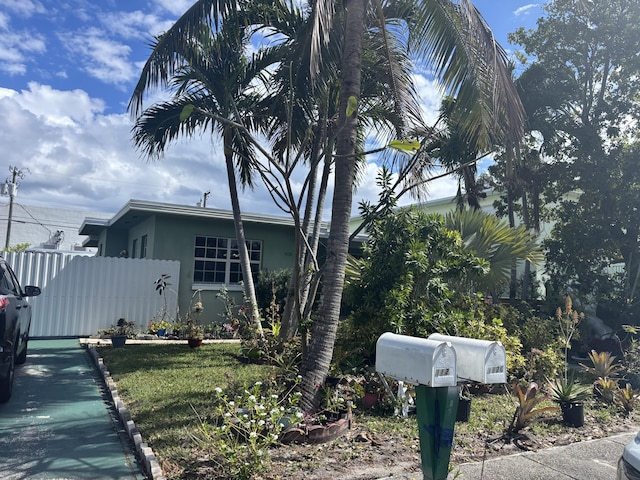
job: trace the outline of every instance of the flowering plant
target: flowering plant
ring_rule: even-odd
[[[256,474],[267,471],[270,462],[269,447],[278,442],[279,436],[289,425],[298,423],[304,415],[295,408],[301,395],[290,390],[281,396],[269,391],[259,381],[252,386],[246,389],[239,395],[229,398],[221,388],[216,388],[216,415],[219,419],[216,426],[201,420],[201,429],[196,439],[217,450],[220,455],[217,461],[220,468],[228,478],[250,479]]]
[[[148,328],[148,332],[152,334],[156,334],[158,331],[163,330],[167,330],[173,327],[173,324],[165,320],[161,320],[159,321],[153,321],[149,324]]]

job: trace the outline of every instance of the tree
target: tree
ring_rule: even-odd
[[[133,131],[136,145],[151,157],[161,157],[168,142],[182,135],[190,136],[197,130],[216,129],[222,138],[239,256],[245,295],[250,305],[251,319],[258,333],[262,336],[262,328],[256,300],[252,271],[247,249],[239,203],[235,168],[237,163],[243,185],[252,186],[251,174],[255,150],[243,127],[258,101],[250,86],[263,68],[273,63],[273,59],[267,55],[253,57],[253,63],[248,63],[243,53],[248,41],[248,35],[241,19],[232,16],[224,21],[224,26],[217,34],[201,23],[197,37],[186,39],[181,36],[195,5],[154,43],[152,53],[146,63],[129,105],[132,112],[137,118]],[[168,102],[162,102],[142,111],[142,100],[149,87],[167,83],[173,91],[173,99]]]
[[[468,275],[466,279],[466,289],[470,292],[490,293],[496,298],[505,286],[509,283],[511,270],[515,267],[518,260],[530,262],[534,264],[541,264],[544,259],[543,253],[536,240],[536,235],[523,225],[513,228],[503,221],[498,220],[494,215],[478,210],[461,210],[457,209],[445,216],[445,225],[448,229],[458,232],[466,249],[472,252],[478,257],[488,262],[489,266],[488,271],[479,276]]]
[[[607,267],[621,259],[625,265],[625,290],[617,293],[629,306],[638,292],[634,288],[638,253],[637,219],[630,207],[637,199],[637,131],[634,120],[640,111],[640,60],[637,53],[640,49],[640,6],[637,1],[625,0],[581,2],[558,0],[546,5],[547,16],[539,20],[537,30],[527,32],[521,29],[512,36],[544,71],[550,83],[566,92],[558,103],[554,87],[541,92],[541,102],[547,106],[540,117],[555,129],[554,141],[547,144],[547,152],[554,156],[547,159],[548,181],[545,191],[546,199],[558,203],[555,213],[556,224],[551,240],[546,243],[548,250],[548,270],[554,286],[566,292],[566,288],[576,288],[583,294],[604,294],[602,287],[611,283],[603,280],[610,277]],[[582,192],[572,199],[568,192]]]
[[[503,139],[507,149],[511,152],[522,135],[522,110],[507,69],[505,52],[494,41],[489,29],[477,10],[467,1],[453,2],[435,1],[408,2],[407,12],[412,13],[408,27],[411,51],[420,59],[431,63],[438,78],[442,79],[445,90],[457,93],[458,107],[468,112],[469,123],[465,126],[468,134],[485,146]],[[336,336],[348,249],[350,216],[356,155],[357,112],[360,100],[362,42],[365,13],[368,3],[364,0],[350,0],[345,3],[345,40],[342,60],[336,157],[335,184],[326,262],[323,270],[324,282],[308,355],[303,372],[301,407],[310,410],[319,404],[322,385],[328,372]],[[326,35],[331,22],[334,4],[331,0],[321,0],[315,4],[314,14],[318,28],[312,55],[317,53],[322,35]],[[387,19],[380,18],[379,27],[388,35]],[[380,3],[374,2],[373,6],[379,7]]]

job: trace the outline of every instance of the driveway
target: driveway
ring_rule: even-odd
[[[13,395],[9,402],[0,405],[0,478],[13,480],[22,479],[74,479],[91,480],[114,479],[141,480],[145,478],[130,448],[127,435],[121,427],[104,397],[102,383],[85,350],[80,347],[77,339],[67,340],[30,340],[27,363],[17,368]]]

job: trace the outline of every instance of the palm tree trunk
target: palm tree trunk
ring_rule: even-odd
[[[354,177],[356,159],[354,155],[355,151],[357,128],[357,109],[352,111],[352,106],[360,101],[362,49],[364,17],[366,0],[348,0],[345,4],[346,9],[345,32],[345,40],[342,61],[339,115],[339,129],[336,141],[335,180],[330,230],[327,249],[327,257],[323,273],[324,280],[321,297],[309,347],[308,355],[303,367],[301,407],[306,411],[316,410],[321,399],[321,389],[329,370],[337,331],[349,242],[349,222],[351,214]]]
[[[230,128],[226,128],[223,135],[224,141],[224,148],[226,167],[236,235],[245,295],[250,304],[249,316],[250,320],[255,326],[256,332],[260,337],[264,336],[259,314],[250,263],[244,232],[239,203],[235,172],[234,168],[232,150],[230,149],[232,132]]]
[[[289,340],[296,334],[305,304],[309,284],[307,270],[307,259],[312,256],[315,258],[317,253],[317,243],[315,247],[309,239],[309,232],[311,227],[315,201],[318,169],[321,157],[322,145],[326,137],[326,108],[321,106],[318,118],[318,123],[314,132],[314,141],[310,158],[311,167],[309,177],[302,228],[296,230],[296,234],[294,267],[289,286],[284,311],[282,317],[282,327],[280,333],[280,341]],[[303,241],[302,235],[308,241]]]

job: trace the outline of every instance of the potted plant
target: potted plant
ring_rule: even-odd
[[[202,344],[204,336],[204,331],[202,326],[193,321],[189,321],[185,326],[183,330],[184,332],[184,336],[187,340],[188,344],[192,349],[198,347]]]
[[[552,399],[559,404],[562,412],[563,422],[569,426],[580,427],[584,425],[584,401],[589,395],[591,391],[591,387],[577,382],[575,376],[575,370],[570,370],[563,376],[558,377],[553,381],[549,382],[549,387]]]
[[[378,402],[382,393],[384,391],[382,383],[378,374],[374,371],[368,371],[365,376],[363,387],[364,387],[364,395],[362,398],[362,405],[367,408],[374,407]]]
[[[119,318],[111,336],[111,340],[113,347],[118,348],[124,346],[128,337],[133,335],[135,327],[135,322],[130,322],[125,320],[125,318]]]
[[[470,417],[471,409],[471,395],[469,391],[468,385],[465,384],[460,386],[459,392],[459,396],[456,414],[456,421],[461,422],[468,422]]]
[[[168,330],[172,328],[172,324],[164,319],[159,321],[154,321],[149,324],[148,331],[151,334],[158,335],[156,336],[162,337],[166,336]]]

